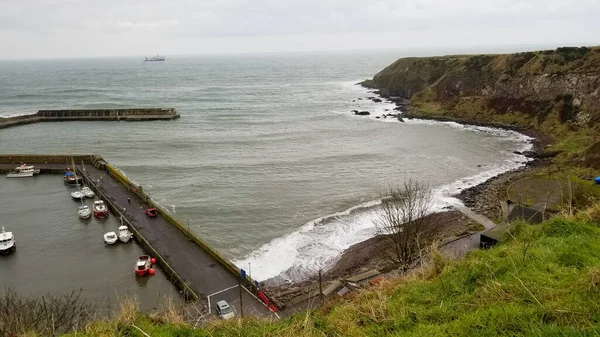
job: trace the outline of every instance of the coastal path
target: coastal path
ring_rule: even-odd
[[[467,207],[462,206],[454,208],[459,211],[471,219],[485,227],[485,229],[481,231],[472,234],[448,243],[441,247],[441,251],[450,255],[456,258],[463,258],[468,252],[479,249],[480,245],[480,235],[485,232],[495,227],[496,223],[483,215],[477,213]]]

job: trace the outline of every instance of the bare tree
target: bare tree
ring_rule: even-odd
[[[407,180],[400,186],[389,188],[389,196],[382,199],[382,203],[378,211],[378,219],[376,220],[377,234],[382,236],[380,252],[391,262],[404,271],[420,258],[422,251],[429,243],[432,234],[429,218],[426,217],[431,209],[432,199],[432,192],[429,186],[413,180]]]
[[[73,292],[69,294],[61,296],[56,296],[48,295],[32,298],[21,295],[17,293],[11,288],[5,288],[4,293],[0,294],[0,336],[16,336],[34,332],[42,336],[55,335],[75,331],[82,328],[93,318],[92,314],[95,312],[96,306],[92,303],[80,297],[80,292]]]

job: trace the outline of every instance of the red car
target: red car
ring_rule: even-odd
[[[146,211],[147,216],[152,217],[156,217],[158,214],[157,210],[155,209],[157,208],[148,208]]]

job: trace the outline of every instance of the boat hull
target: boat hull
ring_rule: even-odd
[[[104,218],[108,216],[108,211],[100,211],[94,210],[94,216],[100,218]]]
[[[33,177],[33,172],[24,173],[20,173],[10,172],[11,173],[7,173],[6,176],[8,178],[20,178]]]
[[[64,180],[63,178],[65,184],[70,185],[77,185],[77,184],[82,182],[81,178],[75,179],[69,179],[65,177]]]
[[[135,270],[136,275],[142,277],[146,275],[147,273],[148,275],[149,267],[148,269],[140,270]]]
[[[130,235],[125,236],[124,234],[123,236],[119,236],[119,240],[124,243],[128,243],[130,241],[131,237]]]
[[[16,251],[16,245],[13,245],[12,247],[5,249],[0,250],[0,255],[7,255],[12,253]]]

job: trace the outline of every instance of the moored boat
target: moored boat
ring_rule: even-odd
[[[85,198],[85,196],[82,191],[78,191],[80,190],[71,192],[71,195],[73,199],[80,200]]]
[[[41,171],[40,169],[36,169],[33,165],[22,164],[22,165],[15,168],[16,171],[23,172],[27,172],[31,171],[35,175],[39,174]]]
[[[73,171],[69,168],[68,167],[65,171],[65,174],[63,178],[66,185],[76,185],[81,182],[82,179],[77,177]]]
[[[111,245],[115,244],[118,240],[116,233],[111,231],[104,234],[104,240],[106,244]]]
[[[32,176],[40,173],[40,169],[35,169],[34,166],[30,165],[22,164],[22,165],[17,167],[13,170],[7,173],[6,176],[8,178],[17,178],[28,177],[32,177]]]
[[[6,232],[4,228],[5,227],[2,227],[2,231],[0,233],[0,254],[8,254],[15,251],[16,249],[16,242],[14,236],[12,232]]]
[[[33,177],[34,173],[31,171],[20,172],[18,171],[11,171],[6,174],[7,179],[8,178],[20,178],[29,177]]]
[[[94,198],[95,194],[89,187],[86,186],[82,188],[81,191],[87,199],[88,198]]]
[[[130,240],[133,235],[129,230],[127,226],[123,225],[118,228],[118,236],[120,241],[126,243],[130,241]]]
[[[151,275],[155,274],[154,273],[154,269],[152,267],[153,263],[155,263],[155,259],[147,255],[143,255],[138,258],[134,268],[134,272],[139,276],[144,276],[149,273]]]
[[[101,218],[108,216],[109,212],[108,208],[106,206],[102,200],[96,200],[94,203],[93,208],[94,216]]]
[[[81,205],[83,206],[79,206],[78,213],[79,217],[82,219],[89,219],[91,216],[91,212],[90,208],[86,205]]]

